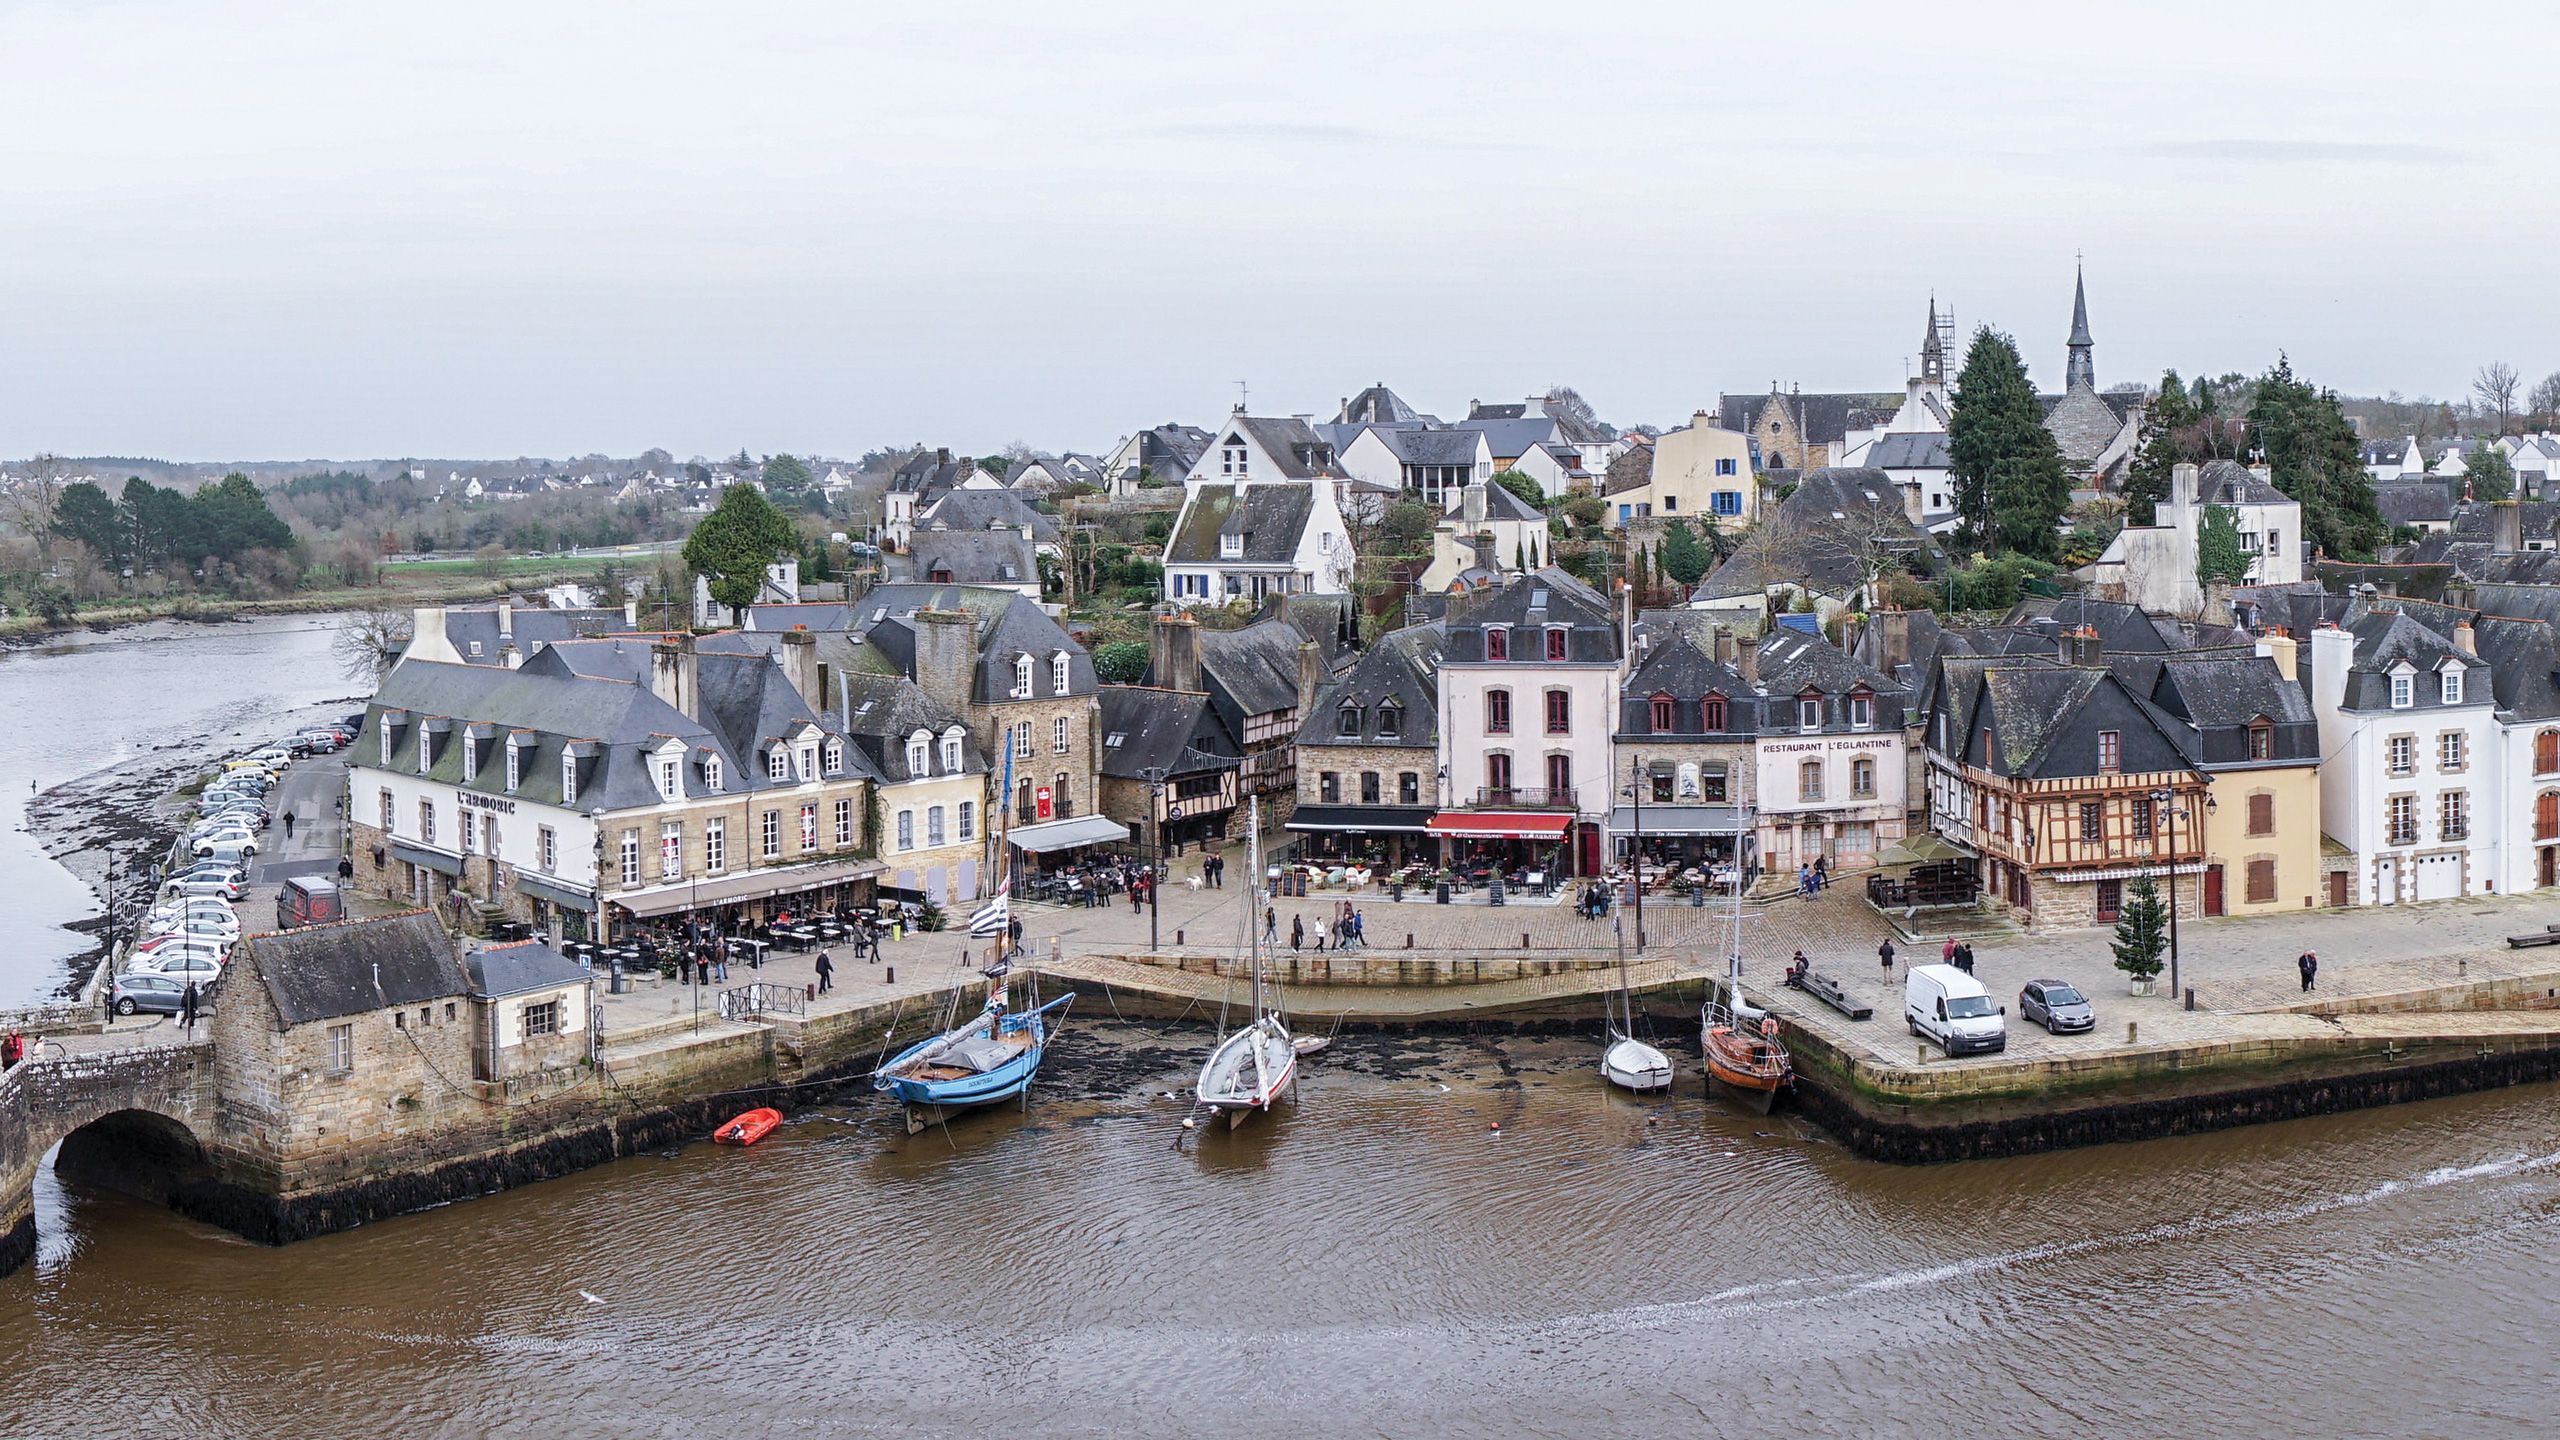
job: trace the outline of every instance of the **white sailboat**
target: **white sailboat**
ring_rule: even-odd
[[[1246,1025],[1222,1036],[1204,1065],[1195,1091],[1200,1104],[1224,1116],[1233,1129],[1253,1114],[1266,1109],[1293,1084],[1299,1054],[1279,1004],[1276,985],[1266,985],[1260,953],[1259,913],[1266,903],[1258,840],[1258,802],[1249,811],[1248,842],[1248,872],[1253,878],[1244,917],[1251,978],[1251,1009]]]
[[[1674,1082],[1674,1070],[1665,1051],[1633,1037],[1633,1002],[1623,954],[1620,958],[1621,981],[1620,1000],[1625,1024],[1621,1028],[1619,1010],[1611,1010],[1607,1024],[1607,1037],[1601,1062],[1602,1076],[1610,1083],[1641,1094],[1668,1090]]]

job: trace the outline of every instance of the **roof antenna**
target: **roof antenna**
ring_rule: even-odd
[[[1248,407],[1248,389],[1246,380],[1240,379],[1234,382],[1238,386],[1239,396],[1236,408],[1236,414],[1246,414]]]

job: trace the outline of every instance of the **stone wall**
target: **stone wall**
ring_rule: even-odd
[[[1373,771],[1380,776],[1379,804],[1393,806],[1408,803],[1432,807],[1442,803],[1437,790],[1435,753],[1430,748],[1365,745],[1302,745],[1298,751],[1297,803],[1361,805],[1360,775]],[[1399,777],[1408,771],[1417,776],[1417,799],[1409,803],[1400,799]],[[1328,802],[1321,794],[1321,775],[1331,772],[1338,777],[1339,797]]]
[[[1098,702],[1092,696],[1073,696],[973,704],[968,717],[973,732],[992,760],[989,794],[1002,806],[1014,806],[1016,795],[994,796],[994,790],[1003,783],[1005,745],[1014,726],[1027,722],[1031,727],[1030,755],[1012,761],[1017,796],[1022,782],[1029,781],[1034,791],[1043,786],[1055,787],[1059,772],[1068,775],[1067,814],[1078,816],[1102,814],[1096,785],[1098,753],[1092,726]],[[1069,748],[1063,755],[1054,749],[1055,721],[1062,716],[1068,720]]]

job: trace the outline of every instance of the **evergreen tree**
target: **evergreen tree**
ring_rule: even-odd
[[[814,477],[805,463],[791,454],[783,453],[769,458],[762,466],[761,478],[769,493],[797,496],[814,485]]]
[[[2360,444],[2333,391],[2319,389],[2293,375],[2287,356],[2260,378],[2248,418],[2252,442],[2270,469],[2273,485],[2302,506],[2306,534],[2327,558],[2370,561],[2389,533],[2375,505],[2371,478],[2363,468]]]
[[[2200,584],[2209,584],[2218,578],[2236,584],[2245,580],[2248,562],[2242,549],[2235,511],[2229,506],[2212,505],[2205,507],[2198,534],[2197,577]]]
[[[1630,547],[1628,575],[1637,606],[1641,608],[1646,604],[1648,591],[1652,583],[1647,549],[1640,545]]]
[[[2138,446],[2128,468],[2123,494],[2128,506],[2126,523],[2141,526],[2153,525],[2155,505],[2168,497],[2174,465],[2181,463],[2199,463],[2199,458],[2191,453],[2186,432],[2202,418],[2190,398],[2187,387],[2173,369],[2162,375],[2157,396],[2146,406],[2140,429]]]
[[[115,502],[95,482],[81,481],[64,487],[58,500],[52,525],[55,534],[84,545],[105,562],[119,565],[130,551],[130,532]]]
[[[2149,981],[2161,972],[2168,944],[2166,907],[2153,880],[2146,875],[2136,878],[2128,888],[2112,944],[2116,967],[2137,981]]]
[[[1492,477],[1492,483],[1512,492],[1534,510],[1544,511],[1548,503],[1548,498],[1535,479],[1515,469],[1499,472]]]
[[[1666,525],[1659,558],[1663,574],[1685,589],[1695,586],[1711,566],[1710,554],[1683,518],[1675,518]]]
[[[1999,547],[2048,560],[2059,554],[2058,525],[2069,504],[2069,478],[2013,339],[1986,326],[1976,333],[1960,375],[1949,430],[1952,471],[1957,483],[1957,511],[1969,532]]]
[[[2514,498],[2515,473],[2509,456],[2493,444],[2484,443],[2472,454],[2465,457],[2465,471],[2462,477],[2472,499],[2482,501],[2496,501]],[[80,487],[75,486],[65,490],[62,508],[67,512],[70,507],[71,491]]]
[[[797,537],[791,522],[755,487],[741,482],[728,486],[718,507],[698,523],[682,549],[683,561],[692,572],[709,580],[712,599],[734,609],[753,604],[762,587],[766,568],[779,556],[795,552]]]

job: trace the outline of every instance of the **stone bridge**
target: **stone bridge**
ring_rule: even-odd
[[[36,1246],[31,1192],[34,1173],[57,1142],[63,1147],[57,1168],[90,1180],[185,1205],[185,1190],[210,1178],[215,1084],[212,1041],[144,1044],[24,1062],[0,1077],[0,1275],[11,1273],[31,1256]]]

